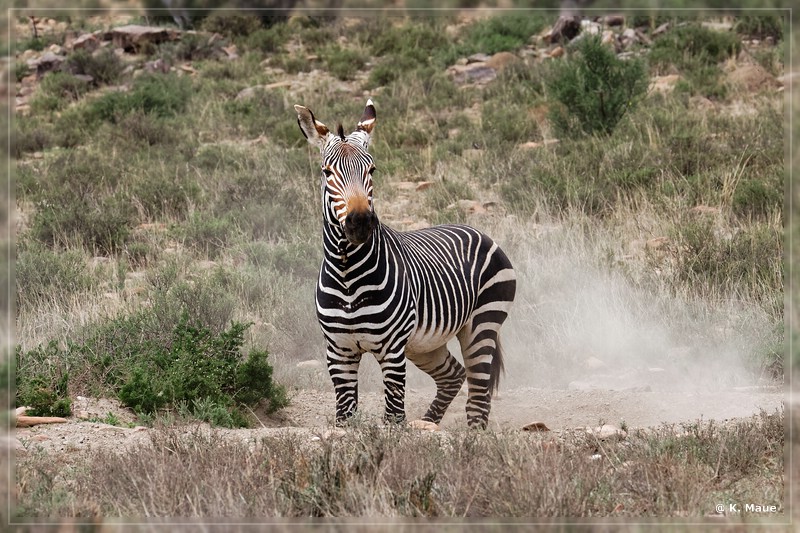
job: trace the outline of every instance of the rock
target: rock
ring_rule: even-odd
[[[551,430],[542,422],[535,422],[527,425],[522,428],[523,431],[536,432],[548,432]]]
[[[557,139],[546,139],[540,142],[531,141],[524,143],[518,145],[517,147],[521,149],[534,149],[549,145],[558,143],[560,141]]]
[[[623,32],[620,37],[620,41],[622,42],[623,46],[627,46],[626,47],[638,42],[638,37],[635,29],[631,28],[626,28]]]
[[[258,92],[264,89],[264,85],[259,85],[257,86],[249,87],[241,90],[234,99],[238,101],[249,100],[256,96],[257,92]]]
[[[473,54],[466,58],[467,59],[466,64],[469,64],[479,62],[485,62],[489,60],[493,56],[483,53],[477,53]]]
[[[602,426],[594,428],[587,428],[587,433],[594,436],[600,440],[611,440],[609,439],[624,440],[627,436],[627,432],[613,425],[607,424],[602,425]]]
[[[518,62],[519,58],[514,54],[510,52],[505,51],[496,53],[487,60],[486,65],[487,66],[492,68],[499,72],[506,68],[509,65]]]
[[[472,83],[473,84],[485,84],[495,79],[497,75],[496,70],[483,63],[474,63],[467,65],[455,65],[448,68],[448,72],[455,83],[462,84]]]
[[[645,33],[638,29],[636,29],[635,32],[636,37],[638,42],[642,43],[648,46],[652,45],[652,41]]]
[[[423,191],[429,188],[433,185],[433,182],[429,181],[422,181],[424,182],[419,182],[416,186],[415,190],[419,192],[419,191]]]
[[[181,33],[179,30],[169,28],[137,25],[127,25],[112,29],[107,35],[110,39],[116,48],[121,48],[127,52],[132,52],[137,53],[141,48],[147,44],[157,44],[168,41],[178,39]]]
[[[671,74],[669,75],[652,77],[649,89],[650,92],[659,92],[665,94],[672,92],[677,82],[681,80],[681,76],[677,74]]]
[[[149,61],[144,64],[144,70],[153,73],[158,72],[166,74],[170,71],[170,65],[165,61],[161,57],[153,61]]]
[[[670,23],[666,22],[657,27],[651,34],[654,38],[655,37],[664,33],[668,31],[670,27]]]
[[[781,85],[769,72],[760,65],[756,64],[746,64],[738,66],[731,71],[727,75],[728,82],[733,86],[743,89],[749,92],[757,92],[762,90],[775,88]]]
[[[100,46],[100,42],[95,34],[84,34],[75,39],[71,44],[71,48],[74,50],[86,50],[92,52]]]
[[[615,45],[617,41],[616,34],[613,30],[607,30],[602,33],[601,43],[605,45]]]
[[[580,32],[581,28],[580,18],[572,16],[560,16],[552,28],[544,38],[546,42],[552,43],[559,42],[566,42],[571,40],[577,36]]]
[[[613,15],[608,15],[604,18],[604,22],[606,25],[611,27],[616,26],[620,26],[625,23],[625,19],[624,15],[618,14],[611,14]]]
[[[310,369],[322,368],[323,366],[322,362],[317,360],[307,360],[297,363],[296,366],[298,368],[312,368]]]
[[[440,431],[439,427],[436,423],[428,421],[420,420],[414,420],[408,423],[410,428],[424,431],[435,432]]]
[[[563,56],[565,52],[563,47],[559,46],[557,46],[557,47],[550,51],[548,55],[549,57],[553,58],[557,58]]]
[[[581,30],[582,34],[593,35],[599,35],[601,32],[601,26],[599,23],[589,20],[583,19],[585,20],[581,20]]]
[[[27,65],[31,68],[35,68],[38,77],[48,72],[57,69],[65,59],[63,56],[57,55],[52,52],[48,51],[37,59],[28,60]]]

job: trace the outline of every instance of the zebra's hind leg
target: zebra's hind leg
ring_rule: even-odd
[[[468,397],[466,407],[467,423],[470,428],[485,429],[487,425],[491,406],[492,389],[495,385],[499,369],[502,365],[502,356],[499,348],[498,323],[485,329],[475,328],[472,324],[468,324],[459,332],[458,336],[466,369],[466,377],[468,385]]]
[[[384,420],[388,422],[400,423],[405,421],[405,395],[406,373],[406,357],[401,351],[398,355],[387,355],[379,360],[383,378],[385,401],[385,407]]]
[[[338,354],[328,346],[327,355],[327,367],[333,383],[336,400],[335,425],[341,426],[356,413],[358,401],[358,370],[362,354]]]
[[[429,353],[416,355],[410,358],[415,365],[433,378],[437,387],[436,395],[422,420],[439,424],[450,404],[459,391],[466,377],[465,369],[457,359],[450,354],[446,344]]]

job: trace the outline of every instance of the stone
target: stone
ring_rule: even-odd
[[[663,94],[667,94],[673,91],[677,82],[681,80],[681,76],[677,74],[671,74],[669,75],[652,77],[649,87],[649,92],[658,92]]]
[[[523,431],[536,432],[547,432],[552,431],[542,422],[534,422],[527,425],[522,428]]]
[[[627,436],[627,432],[611,424],[605,424],[595,428],[587,428],[587,433],[595,437],[599,440],[624,440]]]
[[[605,45],[616,45],[616,33],[611,30],[607,30],[602,33],[601,43]]]
[[[489,60],[492,56],[484,53],[478,53],[470,55],[467,59],[467,64],[479,62],[485,62]]]
[[[408,423],[410,428],[419,430],[424,431],[435,432],[440,431],[439,426],[435,423],[430,421],[418,420],[414,420]]]
[[[593,21],[587,20],[585,19],[581,21],[581,30],[582,34],[593,35],[599,35],[601,31],[601,25]]]
[[[434,182],[428,181],[422,181],[424,182],[419,182],[416,186],[415,190],[418,192],[426,190],[432,186]]]
[[[767,89],[772,89],[781,85],[769,72],[760,65],[756,64],[739,65],[727,74],[728,81],[731,85],[745,90],[749,92],[756,92]]]
[[[71,44],[71,48],[74,50],[86,50],[92,52],[100,46],[100,42],[95,34],[84,34],[75,39]]]
[[[179,30],[169,28],[137,25],[127,25],[112,29],[107,35],[110,39],[116,48],[121,48],[127,52],[138,52],[145,44],[158,44],[164,42],[178,39],[181,33]]]
[[[509,65],[518,62],[519,58],[514,54],[510,52],[505,51],[496,53],[487,60],[486,65],[500,72]]]
[[[557,58],[563,56],[565,52],[563,47],[559,46],[557,46],[557,47],[550,51],[548,55],[552,58]]]
[[[65,59],[65,57],[52,53],[54,52],[47,51],[37,59],[29,60],[27,63],[30,68],[35,68],[38,76],[40,76],[50,71],[57,69]]]
[[[668,31],[670,27],[670,23],[666,22],[657,27],[652,33],[652,36],[655,37],[664,33]]]
[[[518,145],[518,148],[525,149],[534,149],[549,145],[558,143],[560,141],[557,139],[546,139],[540,142],[531,141]]]
[[[545,37],[545,41],[550,43],[561,42],[566,42],[575,38],[581,32],[581,24],[578,17],[570,16],[560,16],[559,18]]]
[[[613,15],[608,15],[604,18],[604,22],[607,26],[611,27],[616,26],[621,26],[625,23],[625,19],[624,15],[618,14],[611,14]]]
[[[448,72],[456,84],[484,84],[488,83],[496,78],[497,74],[496,70],[482,63],[475,63],[467,65],[455,65],[448,68]]]

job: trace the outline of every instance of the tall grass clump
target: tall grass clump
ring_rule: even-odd
[[[636,105],[646,92],[648,81],[644,63],[638,60],[619,60],[611,49],[603,45],[599,36],[588,36],[580,41],[573,53],[567,60],[555,63],[546,84],[550,97],[558,103],[550,108],[550,118],[557,131],[566,136],[577,133],[590,134],[610,134],[624,115]]]
[[[691,94],[698,94],[709,98],[722,99],[727,95],[727,89],[723,79],[720,63],[731,57],[736,57],[741,49],[741,43],[736,34],[712,30],[695,23],[676,27],[655,40],[648,56],[651,69],[655,74],[664,74],[674,68],[685,78],[678,88]]]

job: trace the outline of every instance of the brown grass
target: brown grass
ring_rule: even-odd
[[[364,424],[351,428],[342,436],[312,440],[308,434],[287,432],[271,437],[234,439],[220,430],[154,429],[150,440],[126,450],[99,450],[94,456],[71,460],[66,456],[41,457],[26,454],[17,461],[18,516],[152,517],[334,517],[357,516],[450,518],[521,517],[690,517],[701,519],[714,514],[714,504],[730,502],[776,504],[783,518],[785,413],[762,413],[749,419],[727,423],[705,422],[634,431],[625,440],[603,441],[582,432],[547,433],[454,431],[443,433],[422,433],[406,428]],[[744,512],[731,518],[746,520]]]

